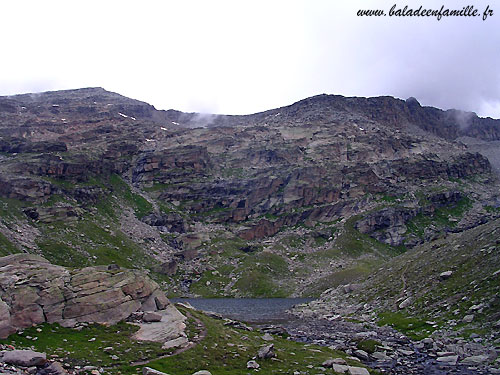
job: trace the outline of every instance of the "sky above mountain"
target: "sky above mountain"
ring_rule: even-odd
[[[158,108],[212,113],[247,114],[289,104],[306,97],[322,93],[361,96],[389,95],[404,98],[414,96],[424,105],[473,111],[482,116],[500,118],[500,5],[479,0],[467,2],[447,0],[432,1],[418,0],[357,0],[341,2],[332,0],[212,1],[93,1],[24,0],[1,2],[2,57],[0,61],[0,95],[96,86],[153,104]],[[397,10],[407,5],[411,8],[458,9],[472,5],[480,12],[478,17],[397,17],[393,16],[357,17],[358,9],[381,9],[387,13],[395,5]],[[488,6],[494,12],[484,21],[482,15]]]

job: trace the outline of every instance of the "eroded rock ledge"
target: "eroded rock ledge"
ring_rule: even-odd
[[[157,284],[140,271],[121,269],[117,267],[98,266],[72,270],[52,264],[40,256],[28,254],[17,254],[0,258],[0,338],[4,338],[18,330],[46,322],[51,323],[58,323],[64,326],[72,326],[79,322],[114,324],[129,317],[135,311],[150,311],[165,310],[178,312],[165,296]]]

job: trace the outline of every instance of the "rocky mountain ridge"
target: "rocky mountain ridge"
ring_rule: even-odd
[[[314,295],[331,286],[352,282],[402,251],[454,232],[461,232],[498,217],[498,181],[487,158],[457,139],[464,136],[488,143],[499,140],[499,120],[481,119],[473,114],[421,106],[413,97],[405,101],[389,97],[369,98],[349,98],[333,95],[318,95],[281,108],[246,116],[188,114],[173,110],[159,111],[150,105],[96,88],[0,97],[0,182],[1,208],[0,241],[3,254],[24,251],[41,254],[54,263],[69,266],[89,266],[116,262],[122,266],[148,269],[171,295],[234,296],[267,296]]]

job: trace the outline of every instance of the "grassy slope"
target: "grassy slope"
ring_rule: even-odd
[[[262,333],[245,331],[223,325],[223,320],[216,320],[198,312],[189,312],[206,326],[206,338],[192,348],[175,356],[154,360],[159,356],[168,353],[157,343],[141,343],[133,341],[129,338],[138,328],[125,323],[109,327],[93,325],[78,331],[61,327],[57,325],[42,325],[39,332],[36,328],[27,329],[21,334],[12,335],[7,340],[0,340],[0,344],[11,344],[18,348],[32,348],[43,351],[50,355],[57,355],[60,361],[79,366],[91,365],[105,368],[106,373],[115,374],[137,374],[143,366],[133,366],[132,362],[140,360],[153,360],[146,365],[170,374],[185,375],[204,369],[218,375],[231,374],[248,374],[250,370],[246,369],[246,362],[255,356],[261,346],[270,344],[262,339]],[[257,360],[261,367],[258,373],[265,374],[288,374],[298,370],[305,374],[318,372],[308,366],[318,367],[326,359],[339,357],[344,358],[346,354],[322,347],[297,343],[275,335],[273,342],[277,356],[277,360]],[[200,327],[196,325],[194,319],[189,319],[187,329],[188,337],[200,334]],[[360,366],[359,362],[348,360],[353,365]],[[102,349],[106,347],[113,347],[107,353]],[[119,359],[112,360],[111,355],[115,355]]]
[[[443,326],[455,325],[459,328],[465,325],[460,321],[465,315],[474,313],[475,319],[471,326],[481,329],[489,330],[500,317],[500,286],[496,272],[500,270],[500,243],[498,239],[500,234],[500,218],[491,222],[459,234],[451,234],[447,237],[418,247],[390,261],[370,277],[360,295],[361,300],[368,302],[378,301],[386,312],[381,315],[383,323],[392,324],[403,330],[420,331],[429,332],[433,328],[428,324],[420,324],[426,320],[432,320]],[[404,296],[411,296],[413,303],[402,312],[389,312],[396,310],[397,301]],[[445,281],[438,276],[445,271],[453,271],[452,276]],[[485,305],[479,313],[468,309],[481,303]],[[420,318],[413,322],[409,316]],[[402,293],[405,285],[407,294]]]
[[[36,242],[43,256],[55,264],[74,267],[115,263],[121,266],[130,268],[137,267],[151,268],[154,262],[143,250],[141,246],[121,232],[118,220],[118,211],[124,207],[130,207],[139,219],[152,210],[151,204],[142,197],[133,193],[125,182],[118,175],[113,175],[106,179],[94,179],[80,185],[85,186],[97,186],[110,193],[101,195],[94,208],[84,207],[78,220],[59,220],[49,223],[31,221],[24,214],[22,209],[31,204],[11,199],[1,199],[0,212],[2,223],[8,227],[17,221],[25,221],[37,229],[41,235],[37,237]],[[9,240],[0,234],[0,254],[5,255],[19,250]],[[76,201],[67,199],[64,195],[55,195],[41,207],[49,207],[59,202],[69,203],[78,208]],[[66,188],[64,181],[58,181]]]

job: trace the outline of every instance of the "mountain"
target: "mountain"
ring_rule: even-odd
[[[152,105],[97,88],[82,89],[0,97],[0,256],[20,252],[37,253],[55,264],[68,267],[110,265],[145,269],[171,295],[230,296],[317,296],[326,289],[351,283],[378,269],[394,257],[455,233],[462,233],[494,220],[500,216],[497,145],[500,140],[500,120],[481,118],[472,113],[421,106],[414,97],[404,101],[390,97],[352,98],[335,95],[318,95],[281,108],[244,116],[217,115],[156,110]]]

